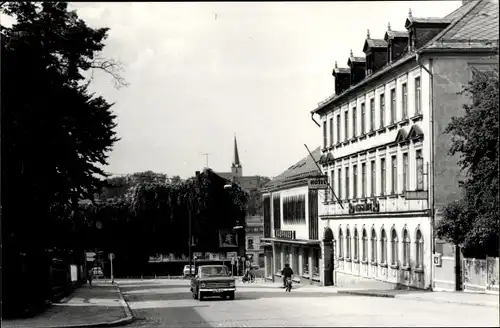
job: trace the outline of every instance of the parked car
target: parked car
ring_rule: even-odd
[[[194,265],[191,265],[191,271],[190,269],[190,265],[185,265],[183,271],[183,278],[190,277],[194,275],[194,269],[195,271]]]
[[[227,266],[223,265],[204,265],[199,267],[196,276],[191,281],[191,285],[190,290],[194,299],[197,299],[201,301],[208,296],[219,296],[223,298],[228,298],[231,300],[235,300],[235,293],[236,289],[235,284],[235,279],[231,274]]]
[[[93,267],[91,270],[93,278],[95,279],[104,278],[104,274],[102,268],[100,267]]]

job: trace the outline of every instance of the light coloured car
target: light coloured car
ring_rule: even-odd
[[[195,271],[194,265],[191,265],[191,271],[190,269],[190,265],[185,265],[183,271],[183,278],[190,277],[194,275]]]

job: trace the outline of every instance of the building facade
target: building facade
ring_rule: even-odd
[[[264,214],[264,236],[261,240],[265,256],[265,277],[269,280],[281,279],[281,271],[287,262],[295,273],[295,282],[305,284],[322,284],[321,249],[321,242],[319,238],[318,217],[319,191],[310,187],[311,179],[321,177],[322,173],[318,170],[317,163],[322,155],[319,146],[312,154],[295,164],[265,185],[262,191]]]
[[[448,155],[451,136],[444,132],[452,116],[462,116],[462,107],[471,100],[465,95],[458,94],[471,79],[474,69],[498,69],[498,1],[482,0],[468,2],[445,18],[415,18],[410,12],[405,25],[407,31],[392,31],[389,26],[383,39],[374,39],[368,34],[364,44],[365,57],[350,56],[346,68],[334,67],[335,94],[320,104],[311,113],[319,115],[322,132],[321,166],[339,200],[331,192],[323,191],[324,199],[319,208],[320,230],[331,231],[334,241],[334,279],[338,284],[351,279],[372,279],[424,289],[433,288],[433,259],[435,255],[433,226],[440,215],[441,207],[460,196],[459,181],[463,176],[457,164],[458,157]]]
[[[263,249],[261,247],[261,239],[264,235],[263,222],[263,216],[248,216],[246,219],[246,237],[246,246],[245,246],[247,257],[249,256],[253,261],[253,263],[259,265],[260,268],[264,268],[265,262]]]

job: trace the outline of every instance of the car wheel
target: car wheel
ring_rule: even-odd
[[[235,292],[230,292],[229,294],[229,298],[230,300],[234,300],[235,298]]]

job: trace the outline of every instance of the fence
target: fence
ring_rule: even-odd
[[[484,259],[464,258],[462,267],[463,273],[463,289],[467,291],[478,291],[499,293],[499,258],[494,258],[488,257]]]

